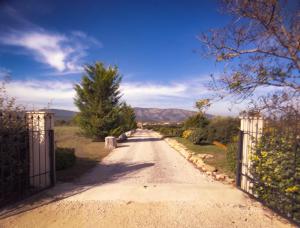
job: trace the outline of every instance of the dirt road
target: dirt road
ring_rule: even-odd
[[[31,205],[25,205],[18,209],[6,214],[5,218],[0,221],[0,227],[129,227],[290,227],[284,220],[280,220],[268,210],[262,208],[260,204],[250,199],[240,191],[230,186],[212,180],[203,174],[171,148],[162,140],[154,136],[154,134],[145,130],[140,130],[135,135],[105,158],[92,172],[82,177],[75,183],[62,183],[45,193],[47,197]]]

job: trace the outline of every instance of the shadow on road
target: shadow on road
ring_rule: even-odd
[[[39,194],[37,194],[24,200],[8,206],[4,208],[0,211],[0,220],[14,215],[21,214],[28,211],[59,201],[83,192],[88,190],[93,187],[104,184],[109,183],[117,182],[121,177],[130,173],[137,172],[143,169],[150,167],[154,165],[154,163],[143,163],[137,164],[119,163],[109,164],[109,165],[98,163],[96,167],[89,173],[88,173],[72,183],[63,182],[59,183],[54,187]]]

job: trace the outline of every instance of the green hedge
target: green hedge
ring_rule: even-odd
[[[191,134],[188,138],[193,144],[209,144],[212,142],[208,140],[208,129],[206,128],[196,128],[198,129],[194,129]]]
[[[236,137],[238,133],[239,129],[240,120],[238,118],[228,117],[214,117],[216,118],[212,119],[208,127],[208,137],[209,141],[217,141],[224,144],[228,144],[228,143],[232,142],[233,137]]]
[[[163,136],[168,137],[181,137],[183,132],[183,130],[182,125],[179,125],[172,124],[168,125],[151,125],[143,126],[147,129],[153,130],[158,132],[162,134]]]
[[[61,170],[66,169],[73,166],[76,160],[75,151],[75,149],[73,148],[57,148],[55,152],[56,152],[56,170]]]
[[[159,132],[165,136],[170,137],[181,137],[182,133],[183,133],[183,129],[179,128],[165,127],[163,127],[159,129]]]

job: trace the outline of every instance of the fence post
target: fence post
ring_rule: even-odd
[[[55,157],[55,153],[54,136],[54,130],[52,129],[50,130],[49,131],[49,147],[50,163],[50,178],[51,186],[54,186],[56,182],[56,170]]]
[[[239,132],[238,146],[237,155],[237,160],[236,177],[236,184],[239,188],[241,185],[241,175],[242,161],[243,157],[242,159],[243,151],[243,139],[244,133],[241,129]]]

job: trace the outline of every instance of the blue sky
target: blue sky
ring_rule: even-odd
[[[146,107],[193,109],[194,103],[197,99],[207,96],[210,92],[205,86],[211,73],[217,74],[222,68],[216,65],[213,59],[204,58],[200,55],[201,45],[196,36],[212,28],[221,27],[230,20],[223,14],[219,13],[219,7],[216,1],[98,1],[94,0],[64,1],[53,0],[49,1],[32,0],[22,1],[14,0],[0,3],[0,76],[9,73],[13,80],[6,86],[9,94],[16,97],[18,101],[30,107],[44,107],[50,102],[52,108],[60,108],[76,110],[73,104],[74,93],[73,84],[79,82],[82,74],[82,65],[86,63],[92,63],[98,60],[108,65],[117,65],[123,77],[121,89],[123,94],[123,99],[133,106]],[[229,112],[230,105],[225,101],[211,107],[210,112],[216,114],[237,114],[240,109],[236,108],[234,112]]]

